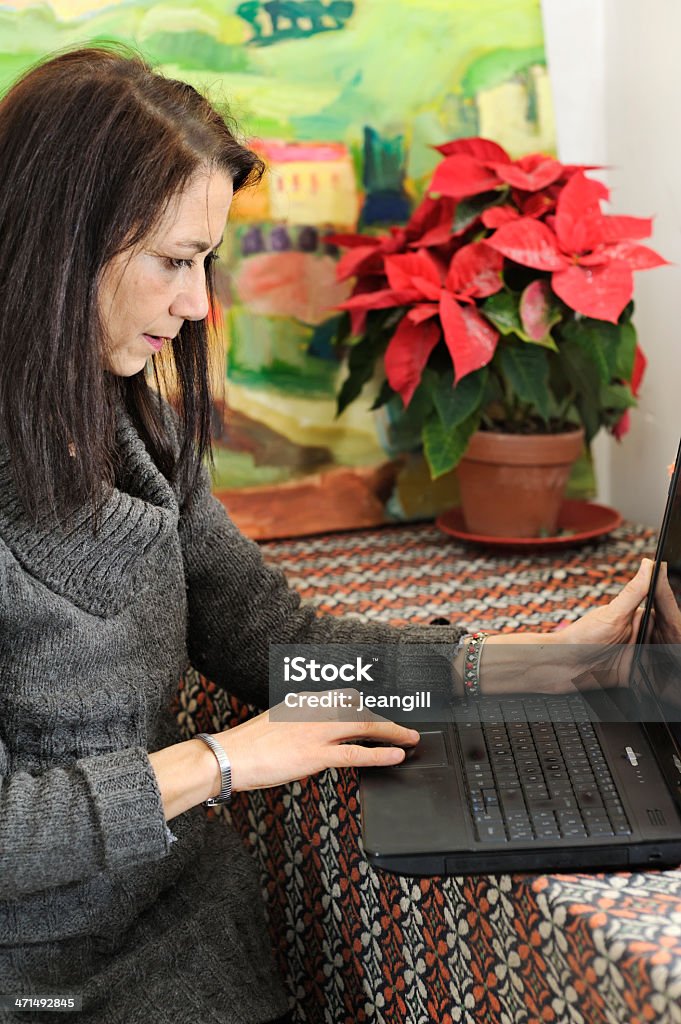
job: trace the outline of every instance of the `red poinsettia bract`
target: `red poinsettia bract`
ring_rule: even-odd
[[[408,251],[412,247],[425,248],[446,244],[451,240],[451,226],[456,203],[450,199],[437,201],[427,195],[413,212],[405,227],[390,227],[388,235],[370,236],[357,233],[351,234],[344,233],[325,236],[324,241],[347,249],[338,262],[336,269],[337,280],[342,281],[354,276],[360,279],[364,277],[373,278],[372,287],[380,287],[380,279],[384,274],[383,260],[385,256]],[[358,334],[363,327],[364,320],[357,317]]]
[[[537,193],[560,181],[565,181],[575,173],[589,168],[562,164],[553,158],[544,154],[530,154],[514,161],[502,147],[491,140],[476,137],[456,140],[434,148],[446,158],[436,168],[430,186],[430,191],[445,197],[451,197],[459,200],[505,186],[510,186],[522,192]]]
[[[384,358],[386,376],[391,387],[400,394],[406,407],[410,402],[431,353],[442,334],[454,365],[455,383],[465,375],[487,364],[493,356],[499,336],[498,331],[478,312],[474,300],[496,294],[503,286],[502,277],[503,257],[481,241],[463,246],[454,254],[446,273],[426,251],[385,256],[384,264],[389,288],[353,296],[339,307],[353,313],[404,305],[410,307],[398,325],[388,345]]]
[[[554,292],[571,308],[585,316],[615,323],[633,296],[633,271],[664,265],[666,261],[652,250],[631,240],[648,237],[652,232],[651,219],[610,216],[601,213],[600,200],[608,197],[608,191],[601,183],[588,179],[581,171],[574,174],[557,199],[556,213],[544,222],[530,217],[519,217],[501,225],[487,241],[488,245],[516,263],[540,270],[552,272],[551,285]]]

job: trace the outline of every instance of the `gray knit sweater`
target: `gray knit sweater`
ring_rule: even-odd
[[[221,822],[207,824],[201,806],[173,819],[170,838],[149,753],[181,739],[169,705],[189,661],[219,685],[262,708],[268,706],[268,646],[270,642],[433,642],[433,632],[417,627],[401,630],[316,614],[289,589],[281,572],[264,564],[258,547],[238,533],[203,474],[191,511],[155,466],[127,414],[118,410],[118,441],[126,467],[105,507],[103,531],[94,538],[89,511],[73,517],[67,529],[31,525],[24,514],[11,479],[7,450],[0,445],[0,994],[82,994],[84,1010],[77,1021],[128,1024],[257,1024],[281,1015],[288,1005],[269,950],[255,865],[232,829]],[[56,1020],[60,1017],[6,1013],[3,1020]],[[454,640],[461,631],[452,629],[437,638]]]

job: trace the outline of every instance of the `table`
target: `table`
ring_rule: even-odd
[[[412,879],[375,872],[363,855],[359,822],[357,773],[331,771],[286,787],[238,795],[231,807],[231,819],[258,861],[273,943],[299,1024],[421,1024],[426,1022],[484,1024],[625,1024],[681,1022],[681,872],[674,872]],[[306,601],[322,611],[400,624],[422,622],[444,615],[454,622],[497,630],[550,629],[610,599],[634,573],[642,556],[654,552],[654,532],[626,523],[603,540],[561,550],[514,553],[466,546],[441,534],[431,523],[262,544],[265,559],[281,567]],[[185,737],[202,730],[217,731],[244,719],[251,710],[191,671],[181,684],[176,709]]]

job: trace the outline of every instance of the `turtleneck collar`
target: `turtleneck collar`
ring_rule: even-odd
[[[179,512],[176,496],[171,486],[155,465],[126,411],[117,405],[117,442],[124,471],[101,511],[99,533],[94,537],[92,510],[88,507],[79,508],[60,529],[51,519],[35,524],[27,517],[14,486],[7,447],[0,441],[0,537],[23,568],[49,589],[94,615],[105,616],[115,614],[123,608],[134,591],[136,568],[147,554],[177,528]]]

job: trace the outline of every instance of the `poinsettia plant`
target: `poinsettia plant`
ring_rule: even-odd
[[[513,160],[497,143],[473,137],[436,147],[442,156],[423,199],[406,225],[391,227],[385,234],[336,234],[326,239],[346,249],[337,265],[338,280],[355,279],[351,295],[343,304],[336,341],[348,351],[348,374],[338,396],[338,413],[356,399],[381,363],[385,378],[372,408],[391,403],[403,425],[420,437],[433,478],[455,467],[477,429],[519,433],[552,433],[584,427],[587,445],[603,426],[620,439],[629,427],[629,408],[635,405],[646,363],[632,323],[633,271],[664,265],[667,261],[639,242],[652,234],[651,219],[607,214],[601,204],[609,198],[608,188],[585,173],[596,168],[566,165],[542,153]]]

